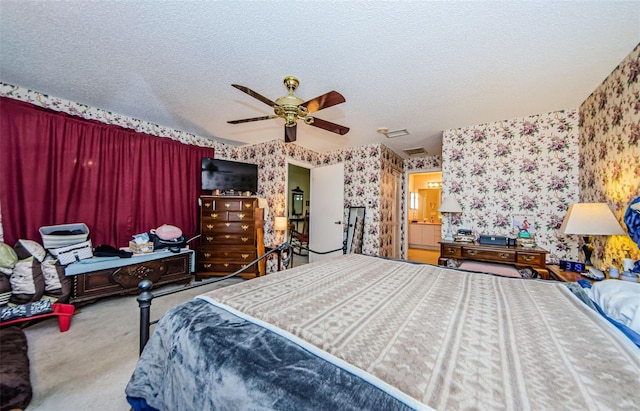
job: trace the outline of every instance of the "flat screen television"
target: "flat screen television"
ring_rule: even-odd
[[[238,192],[244,192],[248,191],[253,194],[257,193],[258,177],[258,166],[253,164],[202,157],[202,167],[201,190],[219,190],[222,192],[227,192],[231,191]]]

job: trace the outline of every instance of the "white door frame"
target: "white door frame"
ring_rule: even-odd
[[[405,197],[404,212],[402,217],[403,223],[404,240],[403,242],[406,255],[402,258],[406,259],[408,258],[409,242],[409,237],[408,233],[409,225],[409,215],[408,213],[410,209],[409,178],[409,174],[417,174],[438,172],[442,172],[442,167],[438,168],[416,169],[409,171],[405,171],[404,178],[404,195]]]

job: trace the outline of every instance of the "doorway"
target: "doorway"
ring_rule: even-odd
[[[289,161],[287,168],[287,188],[285,197],[287,202],[286,213],[289,223],[289,234],[288,238],[290,242],[295,241],[291,237],[294,231],[300,233],[307,231],[305,234],[308,238],[309,225],[305,223],[305,217],[310,215],[310,166],[305,166],[300,163],[296,164]],[[309,263],[308,252],[302,252],[298,249],[293,256],[293,267]],[[304,246],[308,246],[308,242]]]
[[[441,199],[442,171],[419,171],[407,174],[407,202],[406,206],[407,216],[405,223],[407,238],[407,259],[437,265],[442,234],[441,223],[442,215],[438,211]]]

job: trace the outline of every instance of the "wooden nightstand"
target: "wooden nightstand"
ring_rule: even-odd
[[[551,280],[555,280],[563,282],[574,282],[581,279],[589,281],[591,283],[597,282],[603,280],[594,280],[585,276],[582,276],[580,273],[562,270],[560,268],[558,265],[547,265],[547,269],[549,270],[550,278]],[[604,280],[609,278],[608,272],[604,272],[605,276]],[[620,277],[622,274],[620,272]]]

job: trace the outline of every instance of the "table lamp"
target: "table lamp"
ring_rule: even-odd
[[[454,241],[453,237],[451,217],[452,213],[461,213],[462,210],[460,205],[454,196],[444,198],[438,209],[439,212],[448,214],[448,218],[447,231],[444,240],[446,242],[452,242]]]
[[[288,228],[288,224],[287,217],[277,216],[276,216],[274,220],[274,231],[278,232],[279,231],[285,231],[285,242],[287,241],[287,237],[286,232]]]
[[[606,203],[575,203],[570,205],[566,215],[560,228],[559,232],[566,235],[582,235],[584,242],[582,249],[585,256],[585,266],[592,266],[590,258],[593,251],[593,246],[590,239],[594,235],[625,235],[624,230]]]

